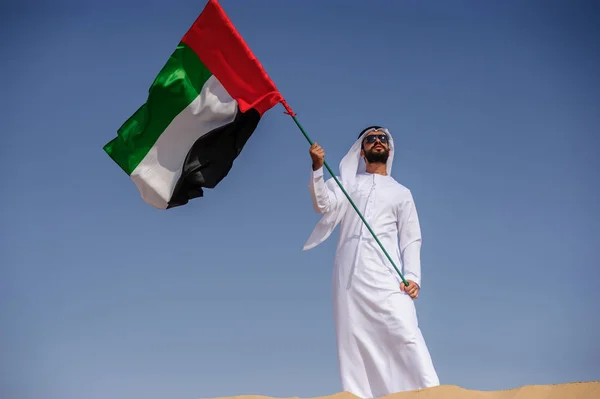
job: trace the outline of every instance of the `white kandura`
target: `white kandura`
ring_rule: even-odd
[[[399,288],[402,280],[333,178],[324,181],[323,168],[312,172],[309,187],[315,211],[322,216],[303,249],[312,249],[327,239],[339,223],[340,233],[335,256],[333,272],[333,287],[334,315],[342,389],[363,398],[374,398],[398,392],[425,388],[439,385],[439,380],[419,326],[413,299]],[[388,133],[390,151],[387,163],[387,176],[365,172],[365,163],[360,154],[362,139],[367,132],[360,136],[340,164],[340,182],[398,268],[402,270],[406,280],[411,280],[421,286],[421,231],[415,204],[411,191],[391,177],[391,169],[394,153],[393,139],[386,129],[377,129]]]

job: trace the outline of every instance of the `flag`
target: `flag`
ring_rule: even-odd
[[[283,100],[278,90],[216,0],[210,0],[181,40],[150,86],[147,101],[118,129],[117,136],[103,147],[106,152],[133,181],[144,201],[159,209],[168,209],[186,204],[192,199],[203,196],[203,188],[214,188],[229,173],[235,160],[257,127],[264,113]]]

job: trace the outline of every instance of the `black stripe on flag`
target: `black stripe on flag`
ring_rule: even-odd
[[[187,204],[190,200],[204,196],[203,188],[214,188],[231,170],[234,161],[240,153],[244,146],[255,130],[260,120],[260,113],[252,108],[243,114],[238,108],[234,121],[207,133],[198,139],[190,149],[185,159],[181,175],[176,184],[167,208],[168,209]]]

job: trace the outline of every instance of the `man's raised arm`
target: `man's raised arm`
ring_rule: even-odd
[[[336,194],[326,186],[324,178],[324,172],[323,168],[325,152],[316,142],[310,148],[309,152],[312,159],[312,168],[311,177],[309,185],[309,189],[311,194],[314,210],[320,214],[324,214],[335,208],[337,204]]]

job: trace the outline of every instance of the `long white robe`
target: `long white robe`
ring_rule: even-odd
[[[388,394],[439,385],[439,380],[418,323],[414,302],[407,293],[400,291],[401,279],[369,231],[332,178],[325,183],[322,168],[313,172],[309,185],[315,211],[321,214],[335,214],[335,210],[346,202],[346,209],[341,213],[340,234],[335,256],[333,275],[333,290],[334,318],[338,351],[338,359],[343,390],[364,398],[380,397]],[[421,267],[420,260],[421,234],[417,212],[411,191],[389,176],[362,172],[357,174],[351,187],[344,187],[406,279],[421,285]]]

